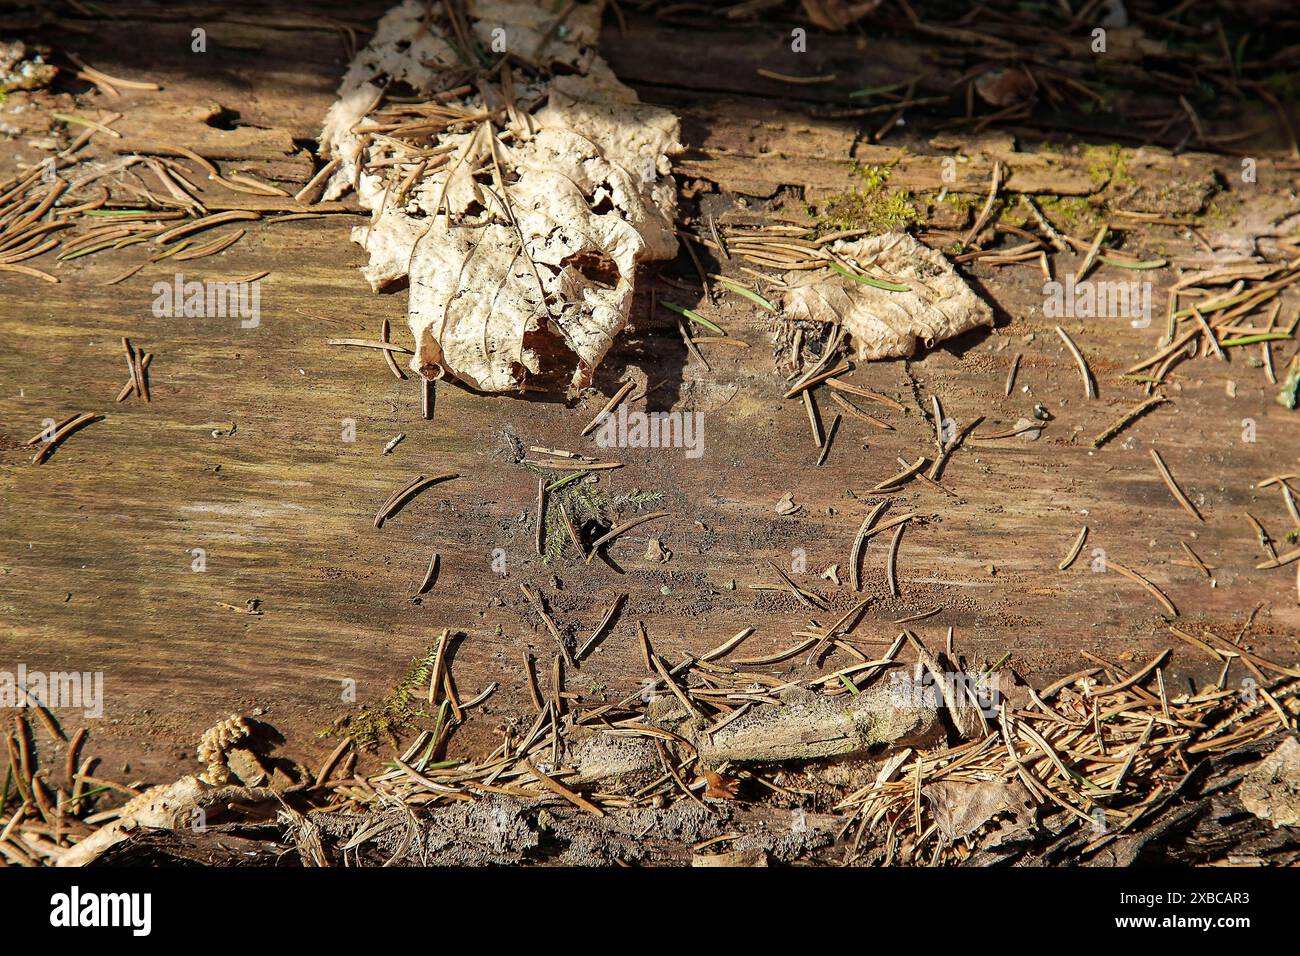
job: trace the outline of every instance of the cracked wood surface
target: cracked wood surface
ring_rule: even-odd
[[[906,615],[943,608],[913,626],[935,648],[949,625],[971,662],[1013,654],[1013,666],[1039,686],[1081,666],[1081,650],[1136,666],[1172,645],[1171,690],[1218,671],[1167,632],[1155,601],[1118,575],[1090,573],[1094,547],[1153,580],[1183,612],[1177,626],[1234,637],[1261,602],[1248,636],[1262,655],[1293,661],[1299,620],[1293,573],[1254,570],[1264,555],[1243,513],[1252,511],[1278,537],[1290,527],[1280,495],[1254,483],[1295,466],[1297,426],[1257,369],[1200,359],[1175,370],[1169,406],[1157,409],[1098,452],[1089,439],[1143,397],[1119,373],[1153,349],[1158,332],[1117,321],[1064,323],[1089,359],[1101,397],[1085,402],[1074,365],[1042,312],[1042,278],[1034,265],[968,272],[1000,316],[996,331],[972,333],[915,361],[869,364],[850,379],[903,401],[888,433],[845,422],[821,469],[800,402],[782,400],[763,317],[737,298],[707,312],[751,348],[704,345],[712,373],[687,358],[670,317],[639,296],[632,322],[577,408],[552,400],[483,397],[441,387],[434,421],[421,421],[416,383],[393,379],[375,351],[327,347],[327,338],[374,337],[387,317],[406,346],[404,294],[373,296],[357,270],[365,256],[347,237],[356,219],[336,205],[325,219],[258,225],[222,256],[184,264],[187,279],[267,271],[259,327],[242,330],[236,320],[153,317],[151,285],[178,271],[163,261],[110,288],[101,284],[136,260],[106,254],[54,265],[58,286],[0,272],[0,484],[0,668],[104,671],[105,718],[57,712],[67,729],[88,725],[104,777],[166,779],[191,769],[198,735],[226,713],[257,708],[287,736],[286,754],[319,760],[334,744],[314,734],[353,707],[341,700],[341,681],[355,680],[360,703],[376,702],[446,626],[465,633],[451,666],[463,699],[495,680],[501,688],[453,739],[452,754],[490,750],[497,720],[531,712],[519,655],[527,647],[549,668],[555,644],[516,586],[539,588],[562,629],[586,636],[618,593],[630,595],[604,640],[565,683],[587,700],[620,699],[644,680],[633,627],[639,619],[668,659],[702,652],[750,625],[744,657],[789,647],[810,614],[784,592],[750,588],[774,583],[765,562],[807,555],[799,583],[827,597],[837,618],[858,596],[819,578],[835,562],[845,580],[852,537],[869,506],[858,494],[933,447],[929,394],[962,426],[984,414],[982,430],[1008,429],[1044,401],[1057,417],[1039,441],[974,442],[953,455],[942,478],[954,499],[924,484],[907,485],[886,515],[920,511],[898,553],[899,599],[886,594],[883,539],[866,548],[864,588],[880,597],[854,635],[866,650],[884,650]],[[77,108],[123,111],[122,139],[96,143],[105,154],[157,141],[182,145],[295,190],[312,172],[301,144],[314,135],[346,61],[338,32],[302,15],[206,11],[210,43],[204,70],[191,68],[188,17],[174,6],[127,8],[120,23],[77,21],[53,35],[107,72],[160,80],[164,92],[83,97]],[[740,80],[772,43],[764,37],[722,45],[730,58],[707,68],[635,19],[626,42],[607,27],[609,61],[646,99],[683,111],[688,152],[677,172],[751,197],[845,189],[849,163],[887,162],[899,149],[865,144],[854,120],[810,119],[805,103],[769,99],[791,91]],[[503,429],[528,444],[588,451],[625,464],[600,480],[614,491],[661,490],[674,519],[627,534],[612,550],[626,575],[570,555],[548,567],[534,553],[535,480],[503,454]],[[627,374],[649,381],[648,407],[704,410],[706,455],[688,460],[680,450],[597,450],[578,433]],[[983,194],[993,158],[1012,163],[1012,188],[1084,194],[1097,186],[1085,167],[1049,168],[1045,157],[1013,159],[1007,139],[989,134],[971,154],[969,193]],[[104,414],[36,468],[21,443],[48,419],[82,410]],[[154,353],[152,403],[112,402],[125,377],[120,336]],[[465,477],[428,490],[377,531],[371,519],[388,494],[414,476],[450,470]],[[1199,526],[1180,510],[1147,459],[1153,442],[1207,520]],[[939,189],[937,157],[908,154],[890,184]],[[1150,176],[1209,175],[1213,158],[1152,153]],[[211,205],[292,209],[289,202],[213,192]],[[859,55],[851,83],[866,87],[895,66]],[[1067,573],[1055,569],[1083,523],[1092,529],[1085,552]],[[1185,539],[1216,572],[1217,588],[1180,561]],[[1197,246],[1169,229],[1150,240],[1153,248],[1189,255]],[[338,15],[361,30],[387,6],[374,2]],[[437,585],[413,599],[432,551],[443,556]],[[668,565],[642,558],[650,535],[674,552]],[[1003,395],[1008,363],[1023,352],[1016,391]],[[227,131],[205,122],[229,109],[245,123]],[[787,491],[803,509],[783,518],[772,509]],[[39,156],[16,149],[0,173]],[[1241,442],[1243,418],[1255,421],[1257,442]],[[680,288],[660,286],[659,295],[692,304]],[[507,555],[504,579],[491,568],[496,548]],[[194,548],[205,549],[206,571],[191,570]],[[381,450],[399,431],[408,437],[388,455]]]

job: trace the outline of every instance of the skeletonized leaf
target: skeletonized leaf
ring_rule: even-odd
[[[593,51],[599,28],[600,4],[577,5],[557,30],[553,15],[524,0],[470,0],[467,25],[482,51],[503,38],[512,57],[576,71],[546,79],[519,77],[510,70],[478,72],[455,37],[459,32],[443,10],[409,0],[385,14],[370,45],[352,63],[322,135],[340,166],[325,195],[336,196],[352,185],[373,219],[352,234],[370,255],[365,274],[376,290],[409,277],[409,323],[417,344],[411,367],[430,378],[448,374],[486,392],[518,390],[529,375],[584,386],[629,318],[637,266],[675,255],[675,190],[668,157],[680,150],[678,118],[666,110],[642,104]],[[431,99],[416,110],[423,116],[456,120],[429,134],[424,149],[374,131],[392,123],[382,104],[384,82],[401,82]],[[473,89],[462,96],[436,95],[466,85]],[[409,177],[422,161],[429,168],[412,184]]]

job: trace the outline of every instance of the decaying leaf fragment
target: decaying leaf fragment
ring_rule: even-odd
[[[786,318],[838,325],[851,337],[859,360],[870,360],[913,356],[919,342],[928,348],[943,340],[982,325],[993,325],[992,308],[972,291],[944,256],[904,232],[892,232],[851,241],[837,239],[828,249],[835,258],[853,264],[891,288],[881,288],[834,270],[787,272],[783,301]]]
[[[456,5],[429,5],[407,0],[384,15],[369,46],[352,61],[321,138],[338,167],[324,195],[330,199],[353,187],[373,218],[352,233],[371,258],[364,272],[376,291],[409,276],[409,323],[417,344],[411,368],[430,379],[450,375],[483,392],[519,390],[529,376],[583,387],[628,319],[638,265],[675,256],[675,190],[668,157],[680,150],[678,119],[666,110],[642,104],[595,53],[601,3],[567,5],[562,18],[527,0],[467,0],[464,21],[449,18]],[[408,94],[397,101],[385,98],[396,86]]]

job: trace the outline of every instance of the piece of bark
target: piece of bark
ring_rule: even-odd
[[[943,733],[935,707],[925,704],[901,704],[882,682],[848,698],[827,696],[799,688],[789,688],[780,694],[781,705],[759,704],[712,735],[700,733],[695,741],[702,766],[714,767],[723,763],[764,763],[860,756],[881,745],[912,746],[937,739]]]
[[[1300,743],[1293,737],[1288,737],[1274,751],[1246,775],[1241,784],[1239,793],[1243,806],[1257,817],[1272,823],[1274,827],[1285,826],[1300,826]]]
[[[274,820],[281,803],[275,793],[269,789],[232,786],[211,786],[193,776],[186,776],[171,784],[153,787],[133,798],[121,808],[119,819],[107,824],[60,856],[56,865],[63,867],[83,866],[92,862],[107,849],[127,839],[140,830],[178,830],[215,823],[229,813],[242,819]]]

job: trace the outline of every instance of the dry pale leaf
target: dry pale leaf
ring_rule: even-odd
[[[789,287],[783,296],[786,318],[838,325],[851,337],[859,360],[910,357],[916,352],[918,342],[929,348],[945,339],[980,326],[993,326],[992,308],[971,290],[944,256],[904,232],[893,232],[852,241],[837,240],[828,247],[835,257],[854,263],[872,276],[908,289],[903,292],[872,287],[830,270],[789,272],[784,279]]]
[[[738,791],[740,783],[739,778],[725,775],[712,770],[704,770],[703,775],[707,785],[703,795],[707,798],[717,799],[734,800]]]
[[[431,379],[447,374],[485,392],[518,390],[528,376],[584,387],[628,319],[638,265],[675,256],[675,189],[668,158],[680,150],[678,118],[664,109],[643,105],[594,52],[600,21],[600,3],[576,4],[561,21],[523,0],[471,0],[465,6],[469,28],[486,50],[501,42],[513,57],[544,66],[564,65],[567,72],[550,78],[517,76],[510,69],[480,74],[460,60],[446,10],[409,0],[385,14],[370,45],[353,60],[321,135],[339,166],[325,194],[329,199],[352,187],[373,218],[352,235],[370,254],[365,273],[376,290],[409,277],[409,323],[417,344],[411,368]],[[429,98],[429,116],[453,111],[460,121],[430,136],[425,150],[376,132],[385,84],[400,83]],[[469,86],[462,96],[436,95]],[[422,161],[428,167],[408,188]]]
[[[1000,813],[1009,813],[1018,820],[1031,808],[1029,792],[1017,780],[959,781],[939,781],[925,787],[921,791],[928,802],[941,831],[951,840],[969,836]]]

